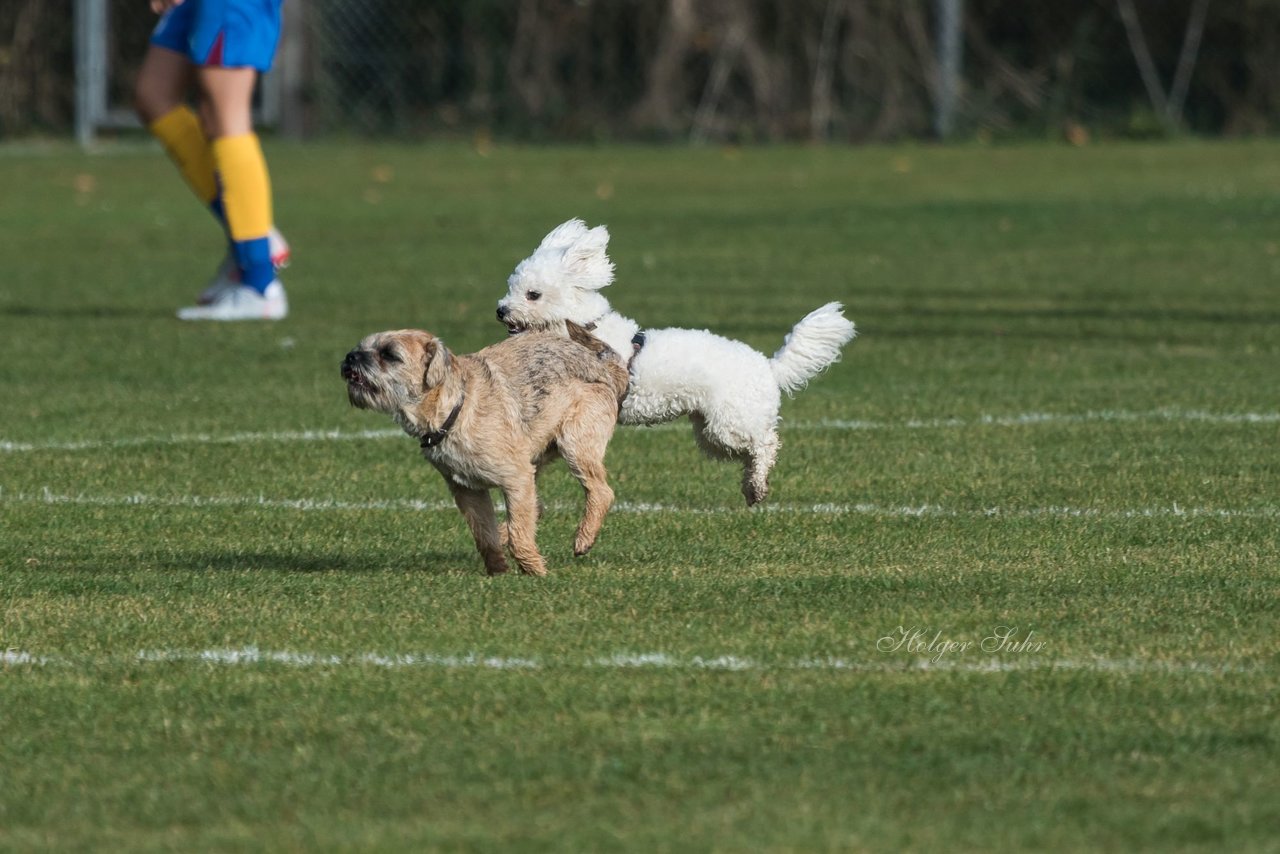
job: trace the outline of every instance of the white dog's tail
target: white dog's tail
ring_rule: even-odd
[[[781,389],[790,394],[803,388],[809,380],[840,358],[841,349],[854,338],[856,332],[854,324],[842,315],[842,304],[833,301],[813,311],[799,322],[786,337],[782,347],[775,353],[770,362],[773,375]]]

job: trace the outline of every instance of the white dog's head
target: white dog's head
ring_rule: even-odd
[[[529,329],[545,329],[569,320],[586,327],[610,311],[609,302],[598,292],[613,281],[614,267],[607,254],[609,235],[605,226],[588,229],[580,219],[573,219],[560,225],[548,234],[533,254],[518,264],[508,280],[508,293],[498,302],[497,317],[513,333]]]

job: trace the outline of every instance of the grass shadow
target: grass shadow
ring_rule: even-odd
[[[220,553],[201,552],[155,555],[153,564],[157,569],[197,573],[204,572],[264,572],[294,574],[317,574],[335,572],[355,574],[371,574],[393,572],[410,572],[433,576],[485,574],[480,557],[472,552],[437,552],[415,553],[399,559],[385,555],[366,556],[329,552],[291,552],[262,550],[254,552]]]
[[[885,316],[912,317],[939,317],[996,318],[1006,320],[1083,320],[1202,323],[1243,325],[1272,325],[1280,323],[1280,313],[1266,311],[1252,312],[1232,312],[1213,310],[1142,308],[1119,308],[1100,306],[1082,307],[1031,308],[969,307],[947,308],[913,308],[877,313]]]
[[[0,315],[14,318],[57,319],[125,319],[172,317],[174,313],[169,309],[87,305],[67,307],[20,305],[0,305]]]

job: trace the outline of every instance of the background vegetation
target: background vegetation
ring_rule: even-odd
[[[481,131],[506,137],[578,139],[887,140],[928,136],[939,83],[935,4],[924,0],[522,0],[514,2],[433,0],[291,0],[297,9],[291,23],[302,46],[302,129],[311,134],[336,131],[416,136]],[[1235,136],[1274,132],[1280,114],[1280,4],[1272,0],[966,0],[957,133],[1084,138],[1089,134],[1144,136],[1169,132],[1162,103],[1144,82],[1121,10],[1132,7],[1161,90],[1172,90],[1189,28],[1199,36],[1174,129]],[[0,0],[0,137],[69,131],[73,116],[72,0]],[[154,20],[141,0],[111,0],[111,103],[127,107],[132,75]]]

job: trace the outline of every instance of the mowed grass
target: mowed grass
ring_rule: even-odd
[[[1275,850],[1280,833],[1280,541],[1280,229],[1280,144],[1248,143],[1069,148],[678,150],[269,145],[278,216],[296,251],[286,278],[294,313],[280,325],[180,325],[171,312],[195,296],[223,248],[157,149],[0,151],[0,614],[0,848],[143,850]],[[701,460],[685,425],[618,430],[608,460],[620,503],[589,558],[570,556],[579,492],[562,468],[544,478],[546,579],[487,577],[443,485],[410,441],[379,416],[348,407],[337,364],[369,331],[418,325],[469,352],[504,334],[492,313],[511,269],[552,226],[573,215],[611,226],[618,277],[610,300],[646,325],[707,326],[771,353],[804,312],[840,299],[862,333],[838,364],[783,406],[783,448],[767,510],[743,508],[735,467]]]

